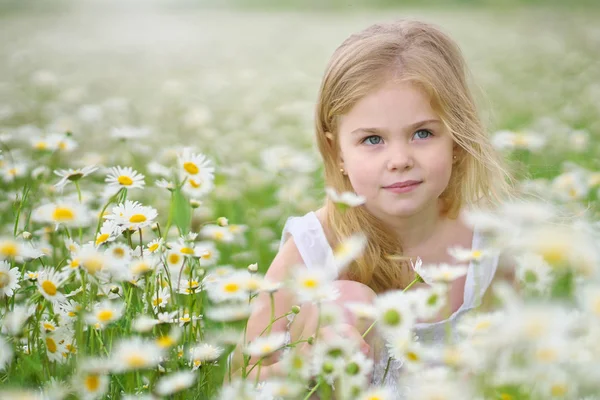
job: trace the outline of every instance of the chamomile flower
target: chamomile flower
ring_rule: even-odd
[[[196,293],[201,290],[201,285],[199,280],[193,278],[191,279],[179,279],[178,293],[186,295],[190,295]]]
[[[207,292],[210,298],[215,302],[230,301],[243,301],[248,299],[248,293],[246,289],[246,281],[245,277],[237,273],[222,278],[214,282],[207,285]]]
[[[40,206],[33,210],[31,217],[33,221],[42,223],[59,225],[60,224],[71,227],[84,227],[89,225],[92,219],[90,211],[85,206],[81,204],[64,201],[53,203],[48,203]]]
[[[315,302],[331,301],[339,297],[339,293],[332,284],[333,280],[332,276],[325,268],[319,269],[314,269],[310,270],[300,265],[299,267],[294,269],[294,277],[289,283],[289,287],[295,291],[300,301]]]
[[[330,187],[326,187],[325,191],[328,197],[339,207],[345,208],[348,207],[356,207],[361,205],[365,203],[366,201],[365,197],[356,194],[352,192],[343,192],[339,194],[337,192],[334,188]]]
[[[143,339],[138,337],[123,339],[113,347],[112,358],[114,372],[121,372],[151,368],[157,366],[164,354],[164,350],[152,341]]]
[[[100,230],[95,240],[95,245],[100,246],[101,244],[113,241],[116,239],[117,235],[121,233],[117,226],[115,225],[114,221],[110,220],[105,220],[102,225]]]
[[[12,296],[15,290],[20,288],[19,281],[19,269],[16,267],[11,269],[10,267],[11,265],[7,262],[2,260],[0,263],[0,298],[7,296]]]
[[[82,372],[72,378],[72,385],[83,400],[92,400],[102,398],[107,392],[109,385],[109,379],[108,375],[92,371]]]
[[[495,132],[492,138],[492,142],[493,146],[500,150],[513,150],[518,149],[522,150],[537,151],[544,147],[546,143],[546,138],[539,134],[531,132],[517,132],[505,130]]]
[[[186,177],[186,179],[182,186],[182,192],[194,199],[199,199],[211,192],[214,188],[214,184],[212,180],[204,180],[194,177]]]
[[[156,312],[159,308],[165,308],[170,300],[171,296],[170,292],[168,288],[160,288],[158,291],[153,294],[152,301],[152,306]]]
[[[75,182],[89,175],[98,169],[98,166],[86,166],[82,168],[71,169],[71,168],[64,170],[55,170],[53,173],[62,178],[53,186],[61,191],[69,182]]]
[[[423,266],[422,270],[424,275],[421,275],[425,282],[432,282],[449,283],[467,274],[468,267],[463,265],[452,265],[444,263],[438,264],[432,264]]]
[[[358,257],[363,251],[367,243],[366,235],[362,234],[355,234],[343,240],[334,250],[334,260],[337,267],[338,271],[342,270]]]
[[[50,333],[46,333],[43,338],[46,349],[46,354],[50,362],[51,361],[55,361],[61,363],[66,361],[64,354],[68,352],[65,341],[65,332],[61,330]]]
[[[13,259],[19,260],[20,259],[27,259],[35,257],[38,253],[36,251],[19,240],[7,237],[0,237],[0,260]]]
[[[182,153],[178,155],[178,162],[179,172],[182,177],[194,179],[200,182],[212,182],[214,179],[214,168],[212,164],[205,155],[193,153],[190,148],[185,148]]]
[[[200,258],[200,262],[202,267],[212,266],[216,264],[219,258],[220,254],[215,245],[211,242],[201,241],[203,242],[198,242],[196,247],[198,251]]]
[[[543,257],[537,254],[527,253],[516,258],[517,266],[516,271],[516,275],[520,282],[527,288],[536,292],[542,293],[548,290],[553,280],[551,273],[552,271],[550,265],[545,261]]]
[[[177,242],[168,243],[168,247],[171,247],[171,252],[177,253],[185,257],[201,257],[201,249],[197,246],[192,243],[189,243],[184,240],[184,238],[180,238]]]
[[[137,230],[143,228],[152,224],[157,216],[157,211],[153,208],[149,206],[144,206],[137,202],[126,200],[125,203],[122,203],[112,208],[112,213],[104,217],[114,221],[116,225],[131,230]]]
[[[391,390],[385,387],[379,388],[372,388],[366,391],[359,396],[357,400],[391,400],[395,398],[395,397]]]
[[[144,175],[139,173],[130,167],[124,167],[118,166],[110,169],[107,176],[105,180],[108,184],[109,187],[119,188],[133,189],[137,188],[142,189],[145,184],[144,179]]]
[[[99,329],[104,329],[108,325],[118,320],[122,317],[124,309],[124,303],[120,302],[112,302],[108,300],[105,300],[94,305],[91,313],[86,316],[86,322],[94,326]]]
[[[207,343],[202,343],[192,347],[189,351],[189,358],[194,370],[197,369],[197,364],[200,363],[215,362],[223,353],[224,349],[218,346]]]
[[[160,335],[155,341],[155,342],[159,347],[164,349],[168,349],[176,345],[180,339],[182,334],[182,330],[176,326],[171,328],[171,329],[168,333],[164,335]]]
[[[205,238],[218,242],[227,243],[231,243],[235,241],[235,236],[230,230],[230,226],[224,227],[218,225],[208,224],[203,227],[200,231],[200,235]]]
[[[263,336],[255,338],[252,342],[248,344],[244,351],[248,355],[259,358],[267,356],[275,352],[280,349],[285,345],[286,339],[286,334],[283,332],[276,332],[278,333],[273,333],[267,336]]]
[[[228,322],[239,321],[244,320],[249,318],[252,308],[247,304],[238,304],[234,305],[213,306],[206,310],[206,317],[213,321],[222,322]]]
[[[12,359],[13,355],[13,351],[12,347],[8,344],[4,338],[0,336],[0,371],[2,371],[6,369],[6,368],[10,363]]]
[[[494,254],[490,251],[482,249],[468,249],[460,247],[450,247],[447,251],[456,261],[461,262],[468,262],[473,261],[480,262],[482,259],[487,258]]]
[[[160,259],[156,257],[149,256],[144,258],[137,258],[132,261],[129,266],[129,271],[133,277],[139,277],[150,272],[154,271],[159,264],[160,263]]]
[[[600,320],[600,287],[597,283],[596,285],[592,285],[582,288],[582,290],[578,292],[578,298],[579,302],[583,309],[588,311],[592,315]]]
[[[378,328],[384,333],[392,336],[404,333],[413,329],[416,317],[410,306],[409,297],[404,293],[400,291],[390,291],[378,296],[374,302],[378,324]]]
[[[20,304],[15,304],[13,311],[8,311],[4,316],[2,322],[2,326],[0,327],[0,331],[4,334],[15,336],[20,336],[23,330],[23,328],[28,319],[32,316],[35,310],[35,305],[27,306]]]
[[[196,373],[189,371],[179,371],[163,377],[157,382],[155,387],[156,393],[162,396],[169,396],[173,394],[181,391],[187,389],[193,385],[196,379]]]
[[[147,251],[150,253],[155,253],[164,251],[165,248],[164,243],[164,239],[160,238],[153,240],[147,244]]]
[[[68,277],[67,275],[56,270],[46,267],[39,272],[37,279],[37,287],[41,294],[50,302],[55,303],[65,301],[65,295],[59,291],[60,286],[65,282]]]

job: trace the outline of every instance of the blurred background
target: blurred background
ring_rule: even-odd
[[[436,23],[459,43],[471,68],[473,88],[490,135],[499,130],[524,131],[543,138],[544,148],[507,151],[507,157],[522,162],[521,172],[530,186],[551,186],[556,178],[574,166],[597,171],[600,99],[600,9],[598,0],[420,0],[205,0],[157,1],[62,0],[16,1],[0,0],[0,127],[4,143],[26,150],[35,138],[54,132],[70,132],[80,146],[61,161],[61,166],[129,165],[146,174],[148,189],[141,199],[164,210],[170,199],[152,185],[154,176],[147,165],[152,160],[167,166],[176,150],[186,145],[208,155],[217,165],[217,187],[196,212],[200,221],[223,216],[250,228],[251,249],[236,256],[243,262],[260,260],[261,271],[268,266],[286,218],[318,208],[324,199],[319,160],[314,146],[312,120],[318,85],[330,54],[348,35],[373,23],[408,17]],[[110,133],[125,126],[151,133],[122,139]],[[224,262],[235,262],[229,255],[224,253]]]

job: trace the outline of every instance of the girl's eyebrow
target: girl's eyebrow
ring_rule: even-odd
[[[441,123],[442,121],[438,119],[430,119],[426,120],[418,121],[409,125],[405,127],[405,130],[410,131],[417,129],[427,124],[432,123]],[[384,128],[370,127],[372,128],[358,128],[352,131],[351,134],[356,134],[361,132],[366,133],[378,134],[387,132],[388,131]]]

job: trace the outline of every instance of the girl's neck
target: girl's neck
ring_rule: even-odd
[[[441,214],[439,204],[435,204],[407,218],[397,219],[390,219],[384,222],[397,234],[401,242],[404,254],[409,254],[414,252],[414,250],[421,249],[428,246],[436,241],[446,224],[447,219]]]

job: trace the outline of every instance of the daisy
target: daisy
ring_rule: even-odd
[[[467,262],[474,261],[479,262],[483,259],[492,256],[492,254],[490,251],[478,249],[468,249],[461,247],[451,247],[447,249],[448,253],[458,262]]]
[[[126,200],[125,203],[122,203],[112,208],[112,213],[104,217],[105,218],[114,221],[116,225],[128,230],[137,230],[143,228],[152,224],[157,216],[157,211],[153,208],[149,206],[144,206],[137,202]]]
[[[7,237],[0,237],[0,260],[13,259],[19,260],[20,259],[27,259],[35,257],[38,253],[32,249],[32,248],[24,244],[22,241]]]
[[[339,208],[344,209],[348,207],[356,207],[361,205],[365,203],[366,201],[365,197],[356,194],[352,192],[343,192],[339,195],[333,187],[326,187],[325,191],[327,195]]]
[[[214,306],[207,309],[206,312],[206,317],[213,321],[222,322],[229,322],[245,320],[249,318],[252,309],[249,305],[245,304],[238,304],[236,305]]]
[[[86,166],[82,168],[71,169],[63,170],[55,170],[53,173],[62,178],[53,186],[61,191],[69,182],[75,182],[89,175],[98,169],[98,167],[93,165],[91,166]]]
[[[109,386],[109,379],[108,375],[90,371],[86,372],[80,373],[72,378],[72,385],[81,397],[83,400],[91,400],[101,398],[106,394]]]
[[[211,242],[201,241],[203,242],[198,242],[197,247],[200,258],[200,262],[203,267],[215,265],[219,258],[220,254],[215,245]]]
[[[208,224],[203,227],[200,231],[200,235],[205,238],[218,242],[227,243],[232,243],[235,239],[235,235],[230,231],[230,227],[223,227],[218,225]]]
[[[178,293],[186,295],[188,295],[196,293],[201,290],[201,286],[199,281],[195,279],[191,278],[193,279],[183,279],[179,280],[179,282]]]
[[[167,349],[171,348],[177,344],[181,337],[182,331],[179,327],[175,326],[176,327],[172,327],[169,333],[165,335],[162,335],[155,340],[155,342],[160,348]]]
[[[516,257],[517,268],[516,269],[516,275],[520,282],[522,282],[525,287],[534,291],[542,293],[548,290],[553,280],[551,266],[545,261],[543,257],[537,254],[527,253],[526,254]]]
[[[165,250],[164,239],[160,238],[153,240],[146,245],[148,253],[152,253],[161,252]]]
[[[20,304],[15,304],[13,311],[9,311],[4,315],[0,329],[3,334],[15,336],[20,336],[24,326],[28,319],[34,314],[36,305],[27,306]]]
[[[15,163],[9,163],[7,162],[0,166],[0,175],[2,175],[4,181],[8,183],[13,182],[15,179],[24,177],[27,172],[27,164],[21,162]]]
[[[332,301],[339,297],[339,293],[332,284],[334,278],[325,268],[310,270],[303,266],[294,267],[294,277],[288,284],[291,289],[295,291],[300,301],[305,302],[317,302]]]
[[[206,285],[207,293],[211,300],[216,302],[229,301],[243,301],[248,300],[247,281],[243,275],[238,273],[236,273],[222,278],[212,283]]]
[[[115,240],[120,233],[118,228],[113,221],[109,220],[105,220],[102,225],[100,230],[95,240],[95,246],[99,246],[104,243],[110,242]]]
[[[61,363],[66,361],[64,354],[69,352],[65,343],[65,336],[66,336],[64,331],[57,332],[59,331],[48,334],[48,333],[43,337],[44,343],[46,347],[46,354],[50,362],[55,361]]]
[[[19,281],[19,269],[16,267],[11,269],[9,263],[3,260],[0,263],[0,298],[6,296],[12,296],[15,290],[20,288]]]
[[[155,389],[156,393],[162,396],[169,396],[173,394],[181,391],[187,389],[193,385],[196,379],[196,373],[189,371],[179,371],[163,377],[156,383]]]
[[[66,300],[65,295],[58,290],[63,283],[67,280],[68,276],[63,273],[47,267],[46,267],[40,271],[37,278],[37,287],[41,294],[49,301],[53,303],[62,302]]]
[[[171,297],[170,292],[168,288],[161,288],[157,292],[153,293],[152,302],[152,306],[156,312],[159,308],[165,308],[167,305]]]
[[[124,303],[120,302],[112,302],[108,300],[103,301],[95,304],[91,313],[86,316],[86,322],[91,325],[94,325],[98,329],[103,329],[111,323],[118,320],[122,317],[124,309]]]
[[[178,155],[178,165],[181,178],[188,178],[196,180],[198,182],[212,182],[214,179],[214,168],[211,162],[202,154],[196,154],[192,152],[190,148],[185,148],[182,153]]]
[[[139,315],[132,323],[132,329],[137,332],[143,333],[151,331],[154,327],[160,323],[160,321],[156,319],[150,317],[146,315]]]
[[[70,137],[70,134],[55,133],[48,135],[47,140],[50,149],[66,152],[70,152],[77,148],[78,146],[77,142]]]
[[[407,331],[411,331],[416,320],[416,317],[410,306],[409,297],[404,293],[400,291],[390,291],[380,295],[375,299],[374,304],[376,309],[377,323],[378,328],[387,334],[392,336],[404,333]]]
[[[182,191],[187,195],[193,200],[201,198],[212,191],[214,188],[214,184],[212,180],[207,180],[205,181],[198,178],[192,177],[187,177],[182,187]]]
[[[582,288],[578,293],[578,299],[580,304],[583,309],[588,311],[592,315],[593,315],[600,320],[600,286],[596,285],[592,285]]]
[[[203,363],[216,361],[223,353],[224,349],[218,346],[213,345],[208,343],[202,343],[192,347],[189,351],[189,358],[193,366],[193,370],[195,370]]]
[[[463,265],[452,265],[444,263],[438,264],[432,264],[423,266],[422,271],[424,275],[421,275],[425,282],[431,282],[450,283],[458,278],[467,274],[468,267]]]
[[[139,258],[134,260],[130,263],[129,270],[133,277],[139,277],[147,273],[155,271],[160,262],[160,259],[156,257],[148,257],[144,258]]]
[[[92,220],[91,212],[82,204],[63,201],[62,202],[50,203],[45,204],[34,209],[31,217],[33,221],[37,222],[57,225],[61,224],[72,227],[83,227],[88,226]]]
[[[164,354],[164,350],[152,341],[147,340],[137,337],[123,339],[114,346],[112,354],[113,368],[115,372],[122,372],[156,367],[160,361]]]
[[[196,246],[192,243],[187,243],[184,238],[179,238],[177,242],[172,242],[168,243],[168,247],[170,247],[172,252],[180,254],[184,257],[201,257],[201,249]]]
[[[244,353],[251,356],[260,358],[265,357],[271,354],[280,349],[285,345],[286,341],[286,336],[285,332],[276,332],[278,333],[273,333],[267,336],[263,336],[255,338],[252,342],[247,345],[244,351]]]
[[[358,400],[391,400],[395,398],[395,397],[391,390],[385,387],[379,388],[372,388],[361,394]]]
[[[447,303],[447,288],[444,284],[435,283],[430,286],[425,288],[419,288],[407,292],[406,294],[408,298],[410,298],[418,318],[425,320],[435,317],[444,307]]]
[[[79,260],[79,264],[89,275],[95,275],[108,269],[111,265],[111,257],[104,252],[98,250],[91,242],[82,246],[76,254],[75,257]]]
[[[517,132],[504,130],[493,133],[492,140],[493,146],[500,150],[510,150],[519,149],[533,151],[537,151],[544,147],[546,143],[546,138],[540,134],[527,132]]]
[[[137,188],[142,189],[145,184],[143,175],[134,170],[130,167],[124,167],[118,166],[110,169],[107,176],[105,180],[108,184],[108,187],[117,188],[121,188],[132,189]]]
[[[342,241],[334,250],[334,260],[337,267],[338,271],[342,270],[358,257],[363,251],[367,244],[367,237],[363,234],[355,234]]]

